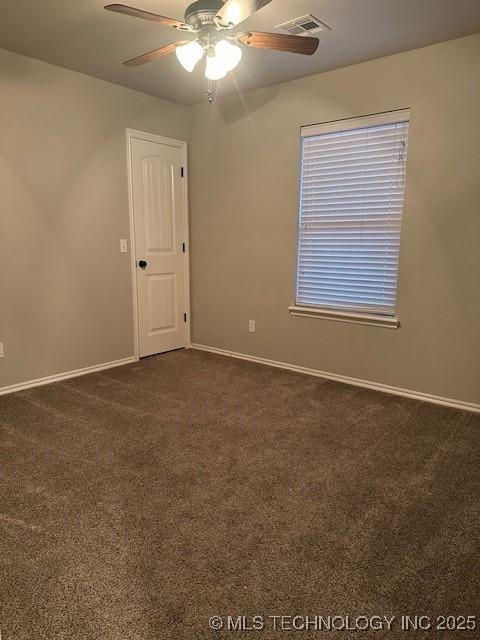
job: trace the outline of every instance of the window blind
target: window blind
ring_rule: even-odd
[[[302,132],[302,159],[298,248],[297,305],[394,316],[395,312],[401,225],[404,197],[409,121],[408,111],[375,117],[305,128]]]

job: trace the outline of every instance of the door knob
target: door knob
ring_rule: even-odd
[[[147,269],[145,268],[149,265],[148,264],[145,260],[141,260],[138,262],[138,266],[142,269]]]

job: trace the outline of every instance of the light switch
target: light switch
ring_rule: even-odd
[[[121,253],[127,253],[128,251],[128,243],[126,239],[121,239],[120,242],[120,249]]]
[[[4,343],[2,342],[0,342],[0,358],[3,358],[4,356]]]

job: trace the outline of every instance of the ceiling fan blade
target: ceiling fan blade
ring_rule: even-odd
[[[306,55],[312,55],[317,51],[319,44],[319,39],[317,38],[300,36],[286,35],[274,33],[254,32],[247,32],[236,35],[236,39],[246,45],[257,48],[263,48],[294,53]]]
[[[193,27],[178,20],[170,18],[121,4],[111,4],[104,7],[106,10],[134,17],[145,19],[182,30],[191,31]]]
[[[225,28],[230,28],[239,24],[259,10],[271,2],[271,0],[228,0],[216,15],[217,24]]]
[[[137,66],[142,65],[168,55],[174,52],[177,47],[187,43],[190,41],[181,41],[171,44],[165,46],[154,50],[132,59],[123,63],[128,66]]]

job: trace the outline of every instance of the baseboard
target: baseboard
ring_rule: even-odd
[[[347,384],[423,401],[473,412],[480,413],[480,404],[471,403],[401,388],[374,382],[295,365],[244,354],[234,352],[204,345],[193,344],[191,348],[234,358],[253,362],[304,374],[336,381]]]
[[[90,373],[94,373],[124,365],[133,363],[138,361],[136,357],[132,356],[127,358],[122,359],[67,372],[57,374],[4,387],[0,387],[0,396],[31,388],[45,385],[60,381],[85,375]]]
[[[187,347],[190,348],[266,365],[308,375],[332,380],[351,385],[366,388],[391,394],[415,399],[441,405],[473,412],[480,413],[480,404],[471,403],[401,388],[356,378],[341,375],[268,359],[203,345],[193,343]],[[0,396],[31,388],[45,385],[60,381],[77,377],[133,363],[138,361],[135,356],[122,359],[41,378],[0,388]]]

